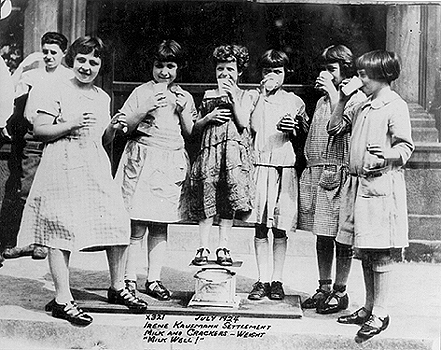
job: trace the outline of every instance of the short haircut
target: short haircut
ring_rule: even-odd
[[[361,70],[364,69],[369,78],[379,81],[384,81],[389,84],[395,80],[399,77],[401,68],[400,64],[400,60],[397,54],[393,52],[386,51],[382,50],[376,50],[364,54],[356,59],[355,64],[357,70]]]
[[[155,61],[162,62],[173,62],[181,66],[185,63],[185,58],[184,52],[180,44],[173,40],[164,40],[158,45],[157,49],[154,53],[153,58]]]
[[[331,64],[338,63],[343,76],[348,77],[355,75],[354,58],[352,51],[347,47],[343,45],[333,45],[326,48],[322,53],[320,58],[322,64]]]
[[[245,46],[239,45],[222,45],[217,47],[216,47],[214,51],[212,56],[215,64],[227,62],[236,62],[238,71],[241,72],[248,67],[249,63],[249,54],[248,50]]]
[[[267,68],[284,67],[286,71],[286,69],[289,63],[289,59],[286,53],[282,51],[271,49],[269,50],[268,50],[261,56],[259,60],[258,65],[261,69],[263,68]]]
[[[68,44],[68,40],[63,34],[56,32],[47,32],[42,36],[41,41],[41,47],[45,44],[54,44],[58,45],[63,52],[65,52],[67,48]]]
[[[72,68],[73,66],[74,60],[77,54],[81,53],[82,54],[88,54],[93,52],[94,57],[98,57],[103,59],[104,52],[105,48],[104,44],[100,38],[96,37],[84,36],[86,37],[81,37],[75,40],[73,44],[69,48],[66,55],[65,60],[68,67]]]

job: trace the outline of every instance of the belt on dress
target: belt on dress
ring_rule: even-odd
[[[382,169],[374,170],[373,170],[369,172],[360,174],[361,173],[350,173],[351,176],[365,178],[373,178],[380,177],[386,173],[390,171],[390,168],[380,168]]]

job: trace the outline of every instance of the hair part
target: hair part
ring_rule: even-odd
[[[399,56],[396,53],[383,50],[375,50],[364,54],[356,59],[355,64],[357,70],[365,70],[368,77],[375,80],[380,81],[384,81],[389,84],[398,78],[400,74],[401,68]]]
[[[289,59],[286,53],[285,52],[273,49],[269,49],[271,50],[268,50],[261,56],[259,60],[258,65],[261,69],[264,68],[269,68],[282,67],[286,70],[289,63]]]
[[[73,66],[74,60],[77,54],[89,54],[93,52],[94,57],[97,57],[103,59],[105,48],[105,46],[101,39],[97,37],[85,36],[86,37],[81,37],[75,40],[73,44],[69,48],[65,58],[66,63],[71,69]]]
[[[217,47],[216,47],[212,55],[215,64],[229,62],[236,62],[237,66],[238,72],[242,72],[248,67],[249,63],[249,54],[248,50],[245,46],[239,45],[222,45]]]
[[[322,64],[331,64],[338,63],[343,76],[348,77],[355,75],[354,57],[352,51],[347,47],[343,45],[331,45],[325,49],[322,53],[320,57]]]
[[[164,40],[159,44],[156,52],[154,53],[153,58],[155,61],[162,62],[174,62],[180,66],[184,64],[184,52],[180,44],[173,40]]]
[[[47,32],[42,36],[41,41],[41,46],[45,45],[46,44],[57,44],[64,53],[67,49],[68,44],[68,40],[63,34],[56,32]]]

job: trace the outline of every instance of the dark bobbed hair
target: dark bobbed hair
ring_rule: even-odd
[[[325,49],[322,53],[320,57],[322,64],[329,64],[338,63],[343,76],[345,77],[350,77],[355,75],[354,57],[352,51],[347,47],[343,45],[331,45]]]
[[[400,60],[396,53],[382,50],[375,50],[364,54],[356,59],[355,64],[357,70],[364,69],[369,78],[379,81],[384,81],[389,84],[398,78],[400,74],[401,69]]]
[[[162,62],[175,62],[178,66],[182,66],[185,62],[184,52],[180,44],[173,40],[164,40],[158,45],[157,49],[154,53],[153,58],[155,61]]]
[[[41,47],[45,44],[54,44],[58,45],[63,52],[65,52],[67,48],[68,44],[68,40],[63,34],[56,32],[47,32],[42,36],[41,41]]]
[[[212,57],[215,64],[227,62],[236,62],[238,71],[241,72],[248,67],[249,63],[249,54],[248,50],[245,46],[239,45],[222,45],[215,48]]]
[[[101,39],[97,37],[86,36],[84,37],[80,37],[74,41],[74,42],[69,48],[66,55],[65,60],[68,67],[72,68],[73,66],[74,60],[77,54],[81,53],[82,54],[88,54],[93,52],[94,57],[98,57],[103,59],[105,48],[104,44]]]
[[[285,52],[273,49],[270,49],[265,52],[260,58],[258,62],[258,67],[262,69],[263,68],[267,68],[284,67],[286,71],[289,63],[289,59],[286,53]]]

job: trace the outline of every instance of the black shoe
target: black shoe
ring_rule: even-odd
[[[349,304],[349,299],[347,294],[343,295],[344,296],[339,296],[336,291],[333,291],[327,298],[324,302],[319,304],[316,309],[317,313],[322,314],[330,314],[339,312],[339,311],[347,309]]]
[[[353,313],[349,315],[341,316],[337,319],[337,322],[343,324],[352,324],[361,325],[365,323],[370,317],[371,313],[366,308],[362,307]],[[361,317],[360,313],[363,310],[366,315]]]
[[[232,258],[231,258],[230,254],[230,250],[229,250],[226,248],[219,248],[216,250],[216,254],[217,258],[216,263],[222,266],[232,266],[233,264]],[[223,252],[223,254],[220,254],[218,253]]]
[[[39,260],[45,259],[48,253],[48,248],[40,245],[35,244],[31,244],[27,246],[21,247],[6,248],[3,253],[3,257],[6,259],[13,259],[21,257],[30,256],[34,259]]]
[[[269,298],[273,300],[280,300],[284,299],[285,295],[282,284],[282,282],[278,281],[273,281],[271,284]]]
[[[171,296],[169,291],[164,287],[160,280],[151,282],[147,281],[145,286],[146,290],[146,294],[150,296],[159,300],[164,301],[169,300]]]
[[[52,316],[56,318],[64,319],[75,325],[82,326],[87,326],[93,322],[93,318],[89,315],[83,312],[74,301],[72,301],[66,304],[58,304],[54,299],[51,303]]]
[[[147,303],[143,300],[135,296],[126,288],[117,291],[112,288],[108,288],[108,302],[112,304],[116,304],[123,305],[127,307],[131,310],[135,312],[139,312],[140,313],[146,311],[147,307]]]
[[[206,248],[201,247],[201,248],[198,249],[194,258],[192,262],[195,265],[200,266],[208,264],[208,257],[210,253],[210,251]],[[206,252],[206,254],[203,253]]]
[[[355,340],[358,344],[368,340],[374,336],[377,335],[383,331],[388,327],[390,320],[389,315],[383,318],[372,314],[369,319],[365,322],[357,333]]]
[[[317,309],[327,298],[330,294],[332,292],[319,288],[315,291],[317,292],[309,298],[302,302],[301,307],[304,309]]]
[[[133,280],[124,280],[125,286],[125,287],[132,295],[136,297],[137,286],[137,282]]]
[[[252,290],[249,294],[248,297],[249,300],[262,300],[265,296],[269,296],[270,290],[270,284],[267,282],[263,283],[259,281],[257,281],[253,286]]]

